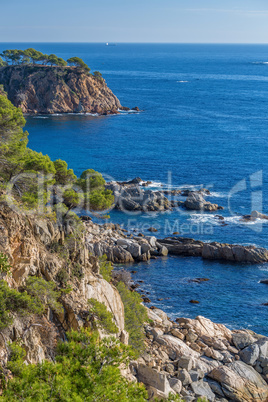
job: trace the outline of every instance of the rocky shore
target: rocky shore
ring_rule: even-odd
[[[225,244],[215,242],[207,243],[197,240],[181,237],[169,237],[165,239],[158,239],[154,236],[144,236],[141,232],[137,236],[129,234],[118,225],[110,224],[99,225],[87,220],[85,223],[87,230],[86,242],[89,252],[93,255],[99,257],[105,254],[110,261],[116,263],[127,263],[137,261],[147,261],[155,257],[171,255],[194,257],[200,257],[211,260],[222,260],[240,263],[264,263],[268,261],[268,250],[260,247]]]
[[[147,310],[151,320],[150,324],[145,325],[146,337],[146,350],[138,360],[132,363],[131,368],[137,379],[145,384],[152,398],[166,398],[170,392],[181,395],[182,399],[187,402],[196,401],[198,397],[203,397],[212,402],[225,402],[230,401],[245,402],[259,402],[268,400],[268,338],[256,334],[247,330],[231,331],[222,324],[217,324],[201,316],[196,317],[196,319],[178,318],[173,323],[162,310],[157,309]]]
[[[143,258],[166,255],[169,249],[153,236],[145,237],[141,235],[136,238],[130,236],[117,225],[109,224],[99,225],[86,218],[82,224],[84,230],[78,241],[74,235],[74,225],[67,220],[61,228],[52,219],[37,217],[27,218],[11,210],[3,201],[0,205],[0,226],[1,230],[0,251],[7,253],[12,265],[12,276],[7,278],[9,285],[14,288],[22,286],[31,275],[41,276],[56,283],[62,282],[70,267],[66,267],[66,258],[62,252],[68,253],[73,269],[82,269],[72,279],[72,291],[61,296],[64,313],[55,315],[49,308],[46,318],[37,316],[25,317],[16,316],[12,325],[1,332],[0,345],[1,365],[5,365],[8,359],[7,344],[23,338],[27,363],[41,362],[45,359],[51,360],[56,339],[70,329],[77,330],[88,325],[88,299],[93,298],[104,304],[111,313],[119,331],[117,337],[124,343],[128,343],[128,335],[125,329],[123,303],[115,286],[102,278],[97,257],[105,253],[110,260],[116,262],[129,262],[143,260]],[[152,307],[148,310],[149,322],[144,324],[146,336],[146,349],[138,359],[131,362],[129,368],[122,368],[122,372],[129,380],[144,382],[149,392],[150,398],[165,398],[171,393],[180,395],[185,402],[196,401],[198,397],[203,397],[210,401],[220,402],[233,401],[264,402],[268,400],[268,338],[246,330],[231,331],[223,325],[214,323],[203,317],[193,319],[177,317],[176,321],[171,321],[163,311]],[[58,254],[52,250],[59,250]]]

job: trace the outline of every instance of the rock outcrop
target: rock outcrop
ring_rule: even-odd
[[[184,203],[184,207],[188,210],[197,210],[210,211],[208,212],[214,211],[221,210],[224,208],[217,205],[218,204],[213,204],[210,202],[205,200],[202,194],[203,193],[195,192],[190,192],[185,202]]]
[[[216,242],[207,243],[189,238],[176,237],[172,238],[167,238],[157,241],[167,248],[170,254],[177,255],[199,257],[212,260],[222,260],[241,263],[263,263],[268,261],[268,250],[264,248],[252,246],[244,246],[240,245],[224,244]]]
[[[30,114],[79,113],[93,113],[102,114],[117,113],[121,106],[120,102],[117,98],[107,86],[104,80],[95,78],[95,77],[73,67],[58,67],[40,66],[37,65],[33,66],[12,66],[0,68],[0,81],[8,95],[9,100],[16,106],[22,109],[23,113]]]
[[[119,210],[126,211],[136,211],[146,212],[163,211],[170,210],[173,206],[171,202],[164,196],[163,192],[159,191],[155,191],[148,189],[145,190],[138,181],[132,180],[134,181],[121,183],[119,182],[111,182],[107,184],[106,188],[112,190],[115,198],[115,208]]]
[[[115,263],[130,263],[136,261],[145,261],[150,260],[151,256],[167,256],[168,252],[167,248],[158,242],[155,236],[127,236],[126,232],[122,230],[119,225],[111,224],[98,225],[91,221],[85,222],[86,232],[85,243],[89,253],[94,256],[99,257],[106,255],[108,260]]]

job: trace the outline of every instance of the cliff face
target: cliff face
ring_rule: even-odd
[[[0,339],[0,357],[5,363],[8,358],[6,344],[12,342],[20,337],[25,337],[26,356],[28,363],[35,363],[50,357],[56,344],[56,340],[62,331],[66,331],[71,329],[78,330],[87,325],[88,299],[93,298],[106,305],[107,309],[112,313],[114,321],[119,330],[117,335],[122,341],[127,343],[127,334],[124,329],[124,307],[117,289],[112,285],[104,280],[99,273],[99,266],[97,258],[90,256],[83,237],[78,241],[72,237],[72,227],[68,224],[60,228],[52,219],[25,216],[15,212],[4,202],[0,202],[0,227],[1,231],[0,242],[0,251],[7,255],[12,266],[11,270],[12,274],[10,277],[4,276],[9,286],[16,289],[25,283],[28,278],[33,275],[39,276],[56,283],[60,272],[67,271],[65,259],[58,254],[52,251],[53,246],[68,242],[66,235],[71,235],[71,239],[68,246],[74,263],[80,265],[82,270],[82,279],[72,278],[72,292],[62,296],[61,302],[65,311],[61,314],[55,315],[48,311],[47,316],[39,317],[35,315],[29,316],[15,316],[13,324],[3,330]],[[2,280],[4,274],[0,274]]]
[[[120,102],[117,98],[107,86],[104,80],[96,78],[72,67],[25,66],[8,66],[0,69],[0,84],[2,84],[11,102],[16,106],[22,109],[23,113],[32,114],[75,113],[94,113],[103,114],[116,113],[121,106]]]

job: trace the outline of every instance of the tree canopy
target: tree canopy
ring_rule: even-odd
[[[45,54],[32,48],[25,49],[27,50],[10,49],[4,50],[0,55],[0,68],[5,67],[10,65],[14,66],[19,65],[36,65],[45,66],[49,65],[52,66],[65,67],[69,65],[77,68],[88,73],[90,69],[87,65],[81,58],[77,57],[72,57],[66,61],[62,58],[59,57],[54,54],[49,55]]]

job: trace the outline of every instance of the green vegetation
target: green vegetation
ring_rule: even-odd
[[[123,282],[119,282],[117,285],[117,288],[120,294],[124,307],[125,327],[129,334],[129,343],[138,354],[144,350],[144,341],[145,337],[143,325],[148,319],[147,313],[145,307],[141,304],[142,302],[141,296],[136,292],[132,292],[125,286]]]
[[[90,69],[82,59],[78,57],[71,57],[73,58],[69,58],[67,61],[69,65],[77,67],[80,69],[85,71],[88,72],[90,71]]]
[[[29,48],[25,50],[11,49],[5,50],[1,53],[0,62],[0,67],[5,67],[9,65],[15,66],[16,65],[33,65],[48,66],[46,65],[61,67],[66,67],[69,63],[69,66],[73,66],[84,72],[89,73],[90,69],[87,65],[82,59],[77,57],[73,57],[67,60],[67,62],[53,54],[48,55],[36,50],[32,48]],[[96,78],[100,78],[98,75]]]
[[[7,255],[1,252],[0,253],[0,273],[10,274],[10,269],[11,267],[9,263],[9,260]]]
[[[0,94],[0,175],[6,184],[16,178],[15,184],[13,185],[11,193],[16,202],[20,202],[27,208],[44,207],[51,197],[51,193],[53,190],[63,198],[59,203],[63,202],[67,208],[64,213],[66,216],[71,209],[79,206],[88,210],[105,210],[111,207],[114,201],[114,197],[111,190],[105,190],[105,181],[101,174],[91,169],[85,170],[79,179],[75,175],[72,169],[68,169],[67,163],[59,159],[53,162],[47,155],[33,151],[27,147],[28,141],[28,135],[27,131],[23,131],[25,120],[20,109],[14,107],[10,101],[5,96]],[[63,187],[63,192],[59,191],[61,186]]]
[[[110,282],[112,278],[112,274],[113,268],[112,263],[109,261],[107,261],[107,257],[108,256],[104,255],[99,259],[100,265],[100,273],[107,282]]]
[[[0,330],[12,324],[13,320],[12,315],[14,314],[25,315],[33,313],[41,314],[44,310],[44,306],[40,302],[39,300],[34,298],[30,295],[25,292],[21,293],[14,289],[9,288],[9,287],[5,281],[1,280],[0,283]]]
[[[90,311],[92,314],[92,318],[97,320],[97,328],[99,325],[99,327],[104,329],[109,333],[118,333],[118,329],[113,320],[113,314],[107,310],[106,306],[102,303],[98,301],[95,299],[91,298],[88,302],[89,302]],[[95,322],[93,322],[94,326]]]
[[[146,402],[147,394],[143,385],[129,382],[120,374],[119,366],[123,363],[127,364],[131,356],[130,349],[112,338],[100,340],[96,334],[84,331],[67,333],[67,341],[58,343],[55,362],[46,362],[35,365],[21,365],[24,356],[23,351],[17,347],[13,349],[9,365],[15,377],[7,383],[0,400],[5,401],[34,401],[81,402],[86,401],[109,402]]]
[[[33,277],[29,277],[26,283],[25,289],[29,295],[31,295],[35,300],[39,300],[40,304],[44,306],[49,306],[53,310],[59,313],[62,312],[62,305],[58,301],[59,297],[60,297],[62,293],[56,290],[56,284],[52,282],[47,281],[41,278],[32,276]]]
[[[7,62],[3,61],[3,60],[0,56],[0,68],[3,67],[7,66],[9,64]]]

